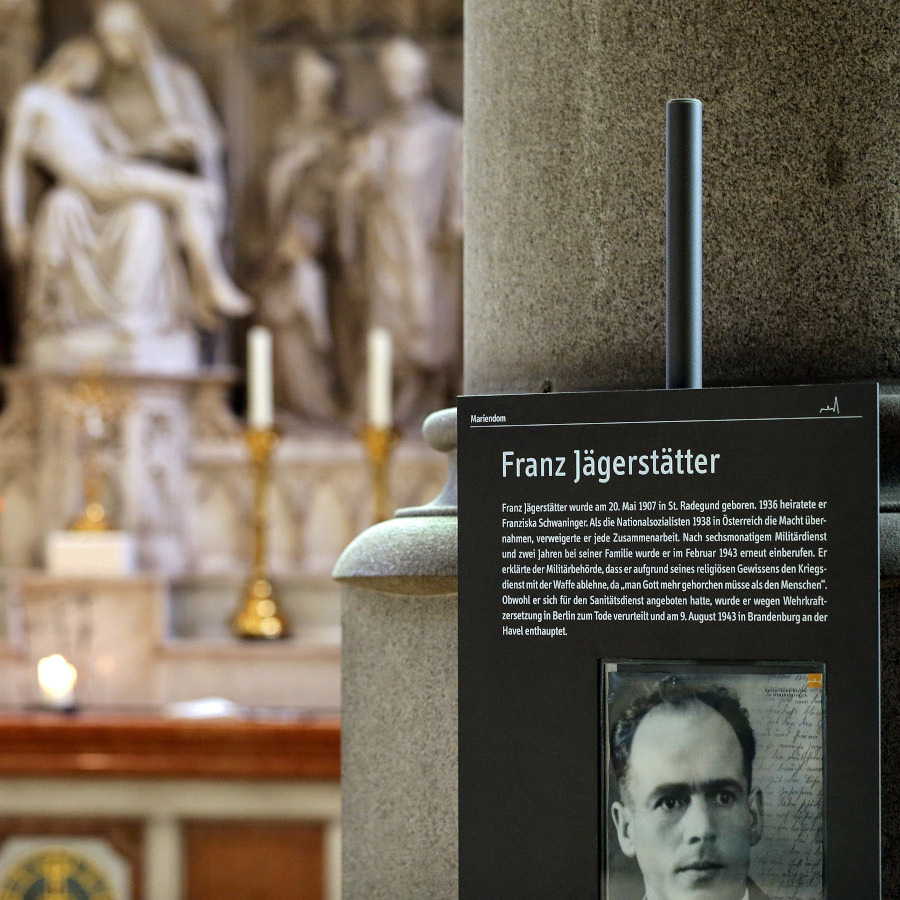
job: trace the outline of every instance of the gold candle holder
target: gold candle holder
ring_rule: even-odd
[[[375,525],[392,517],[391,498],[389,479],[390,462],[394,445],[399,437],[399,432],[391,427],[381,427],[368,424],[363,427],[361,436],[366,449],[372,474],[374,518]]]
[[[231,631],[238,637],[248,639],[276,639],[286,637],[290,630],[289,622],[279,609],[277,593],[267,574],[268,493],[271,480],[271,455],[278,441],[278,435],[275,430],[250,428],[244,433],[249,449],[254,488],[253,523],[253,550],[252,573],[245,585],[241,607],[231,621]]]

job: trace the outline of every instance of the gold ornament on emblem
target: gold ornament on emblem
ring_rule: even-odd
[[[114,892],[101,868],[92,860],[75,851],[61,847],[42,850],[18,861],[5,875],[0,885],[0,899],[5,900],[23,900],[27,897],[37,897],[41,900],[74,900],[78,897],[85,897],[89,900],[121,900],[118,893]]]

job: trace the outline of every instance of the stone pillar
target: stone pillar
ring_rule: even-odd
[[[466,0],[466,145],[465,388],[478,393],[664,386],[664,142],[665,100],[696,96],[705,102],[705,375],[707,384],[761,384],[873,378],[890,382],[900,375],[900,154],[896,149],[899,48],[893,39],[900,0],[838,4],[826,0],[733,4],[702,0],[688,4],[600,0]],[[430,607],[395,600],[362,586],[348,588],[345,615],[345,868],[347,897],[453,897],[457,882],[445,868],[427,868],[432,837],[445,834],[444,850],[455,852],[455,836],[446,836],[456,812],[441,789],[431,819],[422,819],[428,775],[455,746],[455,733],[440,749],[428,729],[455,712],[453,663],[439,643],[456,644],[455,605],[449,597],[437,642]],[[882,408],[886,576],[900,573],[900,400],[891,386]],[[898,732],[897,645],[900,580],[887,577],[884,586],[885,736]],[[370,563],[385,578],[403,575],[405,549],[385,533],[380,543],[364,537]],[[897,877],[897,794],[885,780],[885,884]],[[424,717],[433,672],[442,672],[441,715]],[[406,700],[397,695],[407,683],[414,687]],[[418,727],[390,729],[393,719]]]
[[[466,389],[473,392],[534,391],[549,379],[554,390],[664,386],[664,105],[670,97],[696,97],[704,101],[704,373],[707,384],[753,384],[898,377],[900,368],[900,171],[897,61],[900,49],[893,37],[900,1],[836,4],[827,0],[639,4],[609,0],[500,0],[466,3]]]
[[[444,410],[427,418],[423,431],[431,446],[450,455],[448,481],[441,495],[428,506],[398,510],[395,518],[367,530],[347,548],[335,568],[335,577],[344,584],[342,622],[342,892],[347,900],[397,900],[401,898],[454,898],[457,894],[457,647],[456,423],[455,410]]]
[[[886,382],[882,407],[882,598],[884,747],[892,749],[900,729],[898,628],[900,623],[900,399],[894,382],[900,374],[900,159],[897,143],[900,46],[895,39],[899,0],[837,4],[828,0],[666,3],[645,4],[610,0],[466,0],[466,142],[465,385],[472,393],[660,387],[664,385],[664,104],[675,96],[704,100],[704,376],[708,385],[788,383],[865,378]],[[899,875],[896,779],[884,778],[883,815],[885,885]]]

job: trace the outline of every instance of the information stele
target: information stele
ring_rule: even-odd
[[[880,897],[878,462],[878,388],[873,383],[755,388],[473,396],[459,400],[459,778],[460,896],[464,898],[624,898],[643,895],[644,850],[622,855],[609,807],[617,788],[609,769],[604,672],[625,661],[685,662],[687,671],[707,672],[810,671],[808,686],[821,688],[825,723],[819,751],[795,752],[798,766],[819,779],[822,814],[793,823],[787,818],[750,852],[750,877],[762,865],[771,897]],[[790,857],[792,836],[805,829],[820,843],[818,887],[803,888],[788,861],[783,877],[759,855],[763,849]],[[611,846],[634,871],[634,894],[610,885]],[[671,877],[715,880],[718,862]],[[757,746],[779,755],[768,734],[756,733]],[[778,780],[800,777],[787,773],[768,785],[769,801],[778,802]],[[666,805],[678,811],[692,800],[688,794]],[[772,724],[756,721],[757,733]]]

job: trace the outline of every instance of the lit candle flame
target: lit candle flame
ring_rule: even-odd
[[[74,666],[70,663],[61,654],[54,654],[39,660],[37,668],[38,681],[45,704],[54,708],[62,709],[71,708],[74,704],[74,689],[77,679],[77,672]]]

